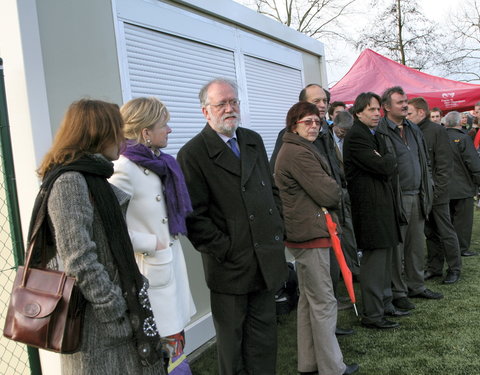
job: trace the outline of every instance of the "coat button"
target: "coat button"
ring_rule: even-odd
[[[164,224],[168,222],[168,218],[163,218],[162,221],[163,225]]]
[[[277,234],[275,237],[276,242],[277,241],[281,240],[280,239],[280,238]]]
[[[269,214],[272,215],[273,213],[273,209],[269,209]]]
[[[243,185],[242,190],[243,193],[244,191],[245,193],[246,189]]]
[[[258,248],[260,245],[258,243],[254,243],[254,248]]]
[[[160,195],[161,194],[157,195],[155,199],[157,200],[155,201],[161,201],[162,200],[162,196]]]
[[[147,175],[151,174],[150,173],[150,171],[149,170],[145,168],[144,170],[144,174]]]
[[[265,186],[265,182],[263,181],[261,181],[261,185],[264,186]]]
[[[253,214],[249,216],[249,218],[252,222],[255,218],[255,217]]]

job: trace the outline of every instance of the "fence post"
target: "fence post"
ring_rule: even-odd
[[[13,248],[15,264],[16,268],[24,263],[24,253],[23,238],[21,230],[21,222],[18,204],[18,200],[12,150],[7,108],[6,94],[4,80],[3,61],[0,57],[0,137],[3,166],[5,177],[7,203],[10,229],[11,233],[11,240]],[[27,346],[31,375],[42,375],[39,356],[38,349]]]

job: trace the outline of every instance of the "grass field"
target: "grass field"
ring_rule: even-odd
[[[480,375],[480,256],[463,258],[463,267],[461,279],[458,283],[448,286],[440,284],[438,279],[426,281],[427,288],[444,293],[444,299],[435,301],[430,300],[412,299],[416,306],[411,316],[397,319],[401,324],[399,329],[381,331],[364,328],[360,325],[352,310],[340,311],[338,325],[342,327],[354,327],[356,335],[338,338],[346,363],[357,362],[361,368],[358,374],[363,375]],[[296,375],[296,313],[294,312],[280,319],[278,329],[279,343],[278,352],[277,375]],[[191,364],[193,375],[213,375],[218,374],[216,362],[215,346],[212,346]],[[480,210],[476,210],[471,250],[480,251]],[[356,284],[357,299],[359,300],[359,288]]]

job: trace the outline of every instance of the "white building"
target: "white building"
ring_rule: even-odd
[[[268,153],[272,151],[279,130],[283,127],[287,110],[297,101],[299,92],[304,85],[312,82],[326,84],[325,64],[323,44],[230,0],[26,0],[3,0],[0,6],[0,55],[3,59],[7,98],[20,208],[25,238],[38,183],[35,172],[68,105],[79,98],[88,97],[122,104],[133,97],[156,96],[166,104],[171,114],[170,125],[173,129],[166,152],[175,155],[180,147],[203,128],[205,121],[200,110],[198,91],[205,82],[216,77],[230,77],[239,84],[243,125],[262,134]],[[205,284],[200,256],[187,242],[185,247],[191,286],[198,312],[187,330],[187,352],[191,352],[214,336],[209,305],[209,294]]]

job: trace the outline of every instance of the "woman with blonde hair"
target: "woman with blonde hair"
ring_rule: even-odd
[[[126,145],[119,159],[115,164],[115,172],[109,181],[130,195],[131,199],[127,210],[126,219],[137,262],[142,273],[148,278],[150,285],[149,294],[156,323],[161,336],[168,339],[173,368],[188,367],[183,351],[185,341],[183,330],[196,311],[191,294],[183,251],[178,236],[187,232],[185,222],[186,215],[192,210],[190,200],[183,175],[175,159],[160,150],[168,144],[168,134],[172,132],[168,124],[169,114],[164,104],[154,97],[142,97],[131,100],[121,107],[121,111],[125,124]]]
[[[149,305],[146,280],[140,273],[136,264],[122,211],[128,200],[126,194],[106,182],[113,173],[113,160],[117,159],[123,139],[123,121],[117,105],[101,101],[83,99],[70,105],[51,147],[38,170],[43,182],[33,210],[30,233],[48,216],[47,242],[56,244],[47,255],[50,265],[54,265],[55,255],[68,275],[75,277],[77,284],[86,300],[81,346],[78,352],[61,356],[62,374],[164,374],[161,341]]]

